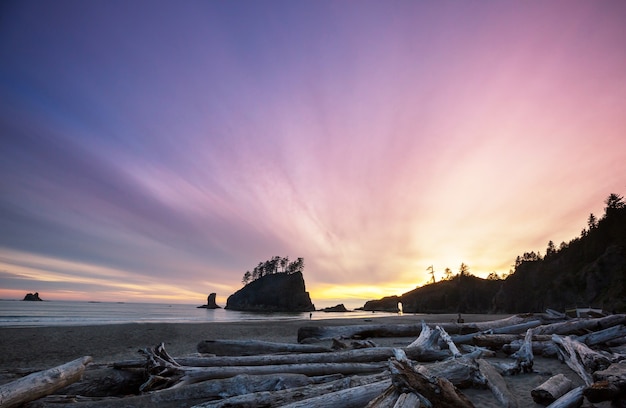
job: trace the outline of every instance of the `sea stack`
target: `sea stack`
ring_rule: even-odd
[[[271,312],[310,312],[315,311],[315,307],[312,303],[309,294],[305,289],[305,283],[301,272],[294,273],[277,273],[264,276],[248,284],[228,298],[225,309],[229,310],[248,311]]]
[[[26,294],[23,300],[24,301],[41,301],[43,300],[39,297],[39,293],[37,292],[33,293],[35,294],[30,293]]]
[[[208,296],[207,300],[207,304],[205,305],[200,306],[197,308],[217,309],[221,308],[220,306],[216,304],[216,293],[212,293]]]

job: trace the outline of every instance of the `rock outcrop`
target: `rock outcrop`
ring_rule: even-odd
[[[305,289],[305,283],[301,272],[294,273],[279,273],[267,275],[251,282],[235,293],[228,297],[225,309],[229,310],[271,312],[306,312],[315,311],[315,307],[312,303],[309,294]]]
[[[199,308],[214,309],[218,309],[222,308],[216,303],[216,293],[212,293],[208,296],[207,300],[207,304],[199,306],[197,307]]]
[[[321,311],[326,312],[349,312],[348,308],[347,310],[344,304],[338,304],[338,305],[321,309]]]
[[[23,300],[26,301],[42,301],[42,300],[39,296],[38,292],[33,293],[35,294],[30,293],[26,294]]]

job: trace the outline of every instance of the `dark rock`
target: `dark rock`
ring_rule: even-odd
[[[349,312],[344,305],[345,304],[339,304],[337,305],[332,307],[328,307],[323,309],[321,309],[321,311],[326,312]]]
[[[208,296],[207,300],[207,304],[205,305],[198,306],[198,308],[214,309],[218,309],[222,307],[216,304],[216,293],[212,293]]]
[[[371,300],[366,302],[362,310],[369,311],[381,311],[397,313],[399,310],[398,303],[402,300],[397,296],[390,296],[377,300]]]
[[[251,282],[235,293],[228,297],[225,309],[243,311],[282,312],[306,312],[315,311],[315,308],[311,301],[309,294],[305,289],[305,283],[301,272],[294,273],[279,273],[267,275]]]
[[[25,296],[23,300],[26,301],[42,301],[42,300],[39,296],[38,292],[33,293],[35,294],[29,293]]]

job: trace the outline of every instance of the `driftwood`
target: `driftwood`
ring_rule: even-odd
[[[515,358],[520,371],[524,373],[532,372],[532,368],[534,363],[534,358],[532,348],[532,329],[528,329],[526,333],[524,341],[522,345],[518,351],[514,353],[511,357]]]
[[[552,403],[571,390],[573,385],[572,381],[562,374],[557,374],[546,381],[531,391],[531,396],[535,402],[545,405]]]
[[[462,335],[458,335],[452,336],[453,341],[458,344],[476,343],[476,337],[484,335],[500,335],[525,333],[529,329],[537,327],[542,324],[542,320],[532,320],[508,326],[498,327],[484,331]]]
[[[371,348],[320,353],[292,354],[279,354],[244,356],[220,356],[193,358],[174,358],[175,362],[182,366],[204,367],[243,366],[259,366],[289,364],[334,363],[364,363],[386,361],[393,356],[393,347],[373,347]],[[442,360],[449,357],[450,353],[446,350],[423,349],[418,347],[405,348],[406,353],[412,360],[426,362]],[[125,368],[145,366],[145,361],[129,361],[124,364],[116,362],[116,367]]]
[[[4,408],[15,407],[50,394],[80,379],[87,365],[92,361],[92,357],[86,356],[56,367],[29,375],[4,385],[0,386],[0,406]]]
[[[556,334],[560,335],[577,334],[584,334],[588,331],[596,331],[626,323],[626,314],[617,314],[599,318],[580,318],[552,324],[540,326],[534,329],[534,334]]]
[[[145,391],[185,385],[213,379],[233,377],[240,374],[260,375],[269,374],[282,374],[289,373],[313,376],[325,375],[338,373],[343,374],[367,374],[383,371],[386,363],[327,363],[293,364],[254,366],[187,367],[179,365],[165,350],[163,344],[153,348],[147,348],[142,351],[148,359],[148,371],[150,375],[147,381],[141,386],[140,390]]]
[[[351,388],[330,393],[316,397],[281,406],[284,408],[308,408],[312,407],[321,408],[333,408],[337,407],[354,408],[360,408],[368,404],[368,402],[385,390],[389,386],[389,381],[388,380]]]
[[[304,375],[292,374],[268,375],[256,376],[243,374],[231,378],[206,381],[199,383],[165,389],[136,395],[114,398],[106,398],[89,400],[81,399],[77,403],[65,402],[61,408],[116,408],[120,406],[138,408],[189,406],[196,403],[200,404],[205,402],[218,400],[242,394],[257,393],[264,391],[272,393],[278,390],[289,389],[296,387],[310,386],[314,383],[312,379]],[[37,407],[59,407],[58,401],[53,400],[49,402],[44,399],[37,402]]]
[[[582,392],[589,401],[594,402],[609,401],[619,399],[626,399],[626,360],[623,360],[618,363],[611,364],[607,369],[594,372],[593,376],[594,382]]]
[[[532,341],[532,351],[534,355],[540,355],[546,357],[556,357],[558,353],[558,349],[556,345],[550,340],[548,341]],[[521,348],[524,343],[524,339],[519,339],[511,342],[511,343],[503,345],[501,350],[507,354],[512,354],[516,352]]]
[[[443,328],[438,325],[436,327],[437,331],[439,331],[440,337],[447,345],[454,358],[460,357],[462,355],[461,354],[457,347],[447,332]]]
[[[332,351],[330,348],[317,345],[284,343],[280,343],[252,340],[203,340],[197,346],[198,353],[214,354],[220,356],[242,356],[263,354],[284,353],[315,353]]]
[[[422,328],[421,324],[369,324],[367,325],[333,326],[307,326],[301,327],[298,331],[298,342],[301,343],[307,339],[325,339],[329,340],[333,338],[356,338],[360,339],[378,337],[418,337]],[[472,333],[510,326],[534,320],[538,320],[536,315],[529,314],[527,315],[515,315],[503,319],[485,322],[463,323],[438,323],[438,325],[450,334]]]
[[[265,391],[242,394],[216,401],[211,401],[196,405],[194,408],[217,408],[238,407],[255,408],[275,406],[279,406],[324,395],[349,388],[353,388],[379,382],[385,382],[388,386],[390,383],[388,372],[367,376],[356,376],[340,379],[326,383],[298,387],[288,388],[276,391]]]
[[[503,378],[497,370],[488,362],[482,359],[478,359],[477,362],[481,373],[484,377],[489,388],[502,407],[513,408],[518,406],[515,396],[512,394]]]
[[[626,337],[626,326],[621,324],[616,326],[615,326],[602,330],[596,332],[592,332],[578,337],[577,339],[579,342],[587,344],[588,346],[592,346],[603,343],[607,343],[615,339],[622,339]]]
[[[609,359],[603,355],[591,349],[584,344],[577,341],[569,337],[562,337],[554,334],[553,340],[557,345],[566,363],[573,370],[582,378],[586,385],[590,385],[593,381],[591,375],[593,372],[607,368],[610,364]]]
[[[430,402],[430,406],[444,408],[450,407],[463,408],[474,407],[467,397],[460,391],[449,381],[443,377],[428,377],[421,372],[413,368],[410,362],[396,359],[390,359],[389,366],[392,376],[392,385],[401,393],[414,393],[423,404],[427,407]]]
[[[478,346],[485,347],[496,350],[500,350],[506,345],[515,342],[519,340],[523,341],[526,335],[518,334],[480,334],[476,336],[475,335],[473,343]],[[551,341],[551,335],[537,335],[533,333],[532,338],[533,343],[540,342]]]
[[[580,386],[571,390],[549,405],[547,408],[577,408],[581,406],[583,401],[583,392],[584,386]]]

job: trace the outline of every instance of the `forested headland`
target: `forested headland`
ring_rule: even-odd
[[[582,230],[581,235],[556,246],[552,241],[548,242],[545,253],[530,251],[517,257],[513,270],[505,277],[492,274],[486,279],[473,276],[466,265],[462,264],[458,274],[454,275],[448,269],[444,280],[423,286],[398,296],[392,296],[367,302],[364,310],[397,310],[397,302],[402,302],[404,313],[448,313],[452,312],[469,313],[512,313],[539,312],[548,308],[563,310],[568,308],[593,306],[609,312],[626,311],[626,204],[623,197],[617,194],[610,194],[605,201],[604,214],[599,218],[591,213],[587,220],[587,227]]]

